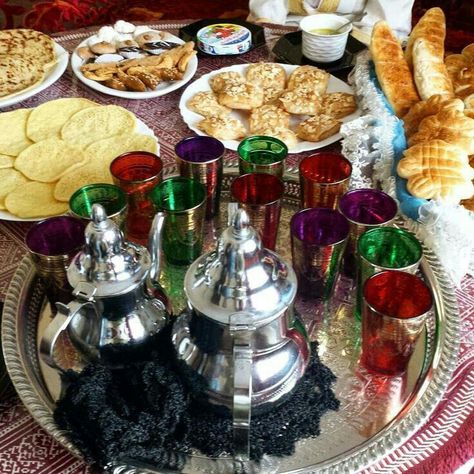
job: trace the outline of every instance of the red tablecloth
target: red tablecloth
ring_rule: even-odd
[[[367,470],[374,473],[402,472],[448,474],[471,458],[474,452],[474,370],[474,279],[469,277],[464,279],[460,288],[456,291],[462,323],[460,352],[454,376],[445,395],[429,420],[410,440]],[[11,389],[0,402],[0,474],[75,474],[92,472],[85,464],[71,455],[37,425]],[[69,69],[62,78],[52,87],[14,107],[34,107],[53,98],[76,96],[83,96],[104,104],[116,103],[126,107],[132,111],[153,129],[161,145],[161,155],[164,160],[174,160],[173,147],[176,142],[191,133],[181,119],[177,105],[181,90],[156,99],[143,101],[124,100],[102,95],[88,89],[72,77]],[[18,262],[24,254],[23,236],[30,224],[2,221],[0,225],[0,301],[4,300],[5,294]],[[239,62],[246,63],[265,59],[270,56],[269,48],[264,46],[237,58],[200,59],[197,77],[212,70]],[[90,33],[82,30],[57,35],[56,40],[69,51]],[[277,36],[288,30],[283,27],[266,28],[267,41],[271,43]],[[172,24],[161,24],[156,27],[174,32],[184,23],[176,22]],[[300,159],[302,155],[291,155],[292,162]]]

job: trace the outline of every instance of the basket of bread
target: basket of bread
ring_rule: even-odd
[[[377,78],[386,97],[397,116],[403,120],[408,146],[396,168],[398,175],[407,180],[407,190],[416,198],[433,199],[457,204],[465,199],[467,207],[472,206],[474,170],[470,164],[470,156],[474,155],[474,44],[467,46],[461,53],[445,56],[444,43],[446,32],[444,13],[440,8],[431,8],[420,20],[411,33],[404,51],[386,23],[381,21],[374,27],[370,47]]]
[[[446,29],[444,14],[440,8],[431,8],[420,20],[411,33],[404,50],[386,22],[379,22],[374,27],[369,51],[359,54],[351,77],[363,116],[341,127],[343,153],[351,160],[353,167],[353,187],[379,186],[397,200],[405,225],[437,255],[453,282],[458,284],[466,273],[474,273],[474,206],[474,159],[474,106],[473,45],[466,46],[460,54],[445,54],[444,43]]]

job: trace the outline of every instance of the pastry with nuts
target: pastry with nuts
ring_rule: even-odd
[[[205,117],[226,117],[231,113],[231,109],[218,103],[216,95],[211,91],[206,92],[199,92],[192,97],[187,103],[187,107],[194,112],[201,115]]]
[[[333,93],[327,93],[322,96],[321,110],[323,110],[325,114],[337,119],[342,118],[355,112],[357,108],[356,101],[354,95],[348,93],[338,92]]]
[[[223,140],[236,140],[246,136],[246,130],[243,124],[237,119],[230,117],[214,117],[207,117],[198,123],[198,128],[211,136]]]
[[[278,98],[285,89],[286,81],[286,74],[284,68],[280,65],[276,63],[256,63],[258,64],[253,64],[248,67],[246,73],[246,77],[247,81],[263,89],[264,93],[264,104],[271,102]]]
[[[297,128],[297,136],[302,139],[313,142],[317,142],[325,139],[339,132],[342,122],[339,121],[328,115],[319,115],[310,118],[300,123]]]
[[[264,98],[263,89],[248,82],[227,82],[224,86],[217,94],[217,99],[220,104],[233,109],[250,110],[262,105]]]

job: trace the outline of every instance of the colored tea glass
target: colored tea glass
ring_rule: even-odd
[[[152,152],[138,151],[125,153],[114,159],[110,166],[110,170],[113,177],[114,183],[118,186],[126,193],[128,201],[128,212],[126,222],[126,234],[128,239],[140,244],[146,245],[151,225],[155,212],[153,204],[148,195],[155,186],[162,181],[163,168],[163,164],[160,158]]]
[[[368,278],[374,274],[382,271],[391,269],[404,271],[413,274],[417,271],[422,257],[422,247],[420,243],[414,235],[405,230],[392,227],[380,227],[366,231],[360,237],[357,244],[357,252],[358,264],[356,284],[357,288],[356,317],[360,319],[362,307],[362,298],[363,286]]]
[[[356,276],[357,261],[356,259],[357,241],[364,232],[372,228],[389,225],[396,216],[398,209],[396,201],[384,192],[373,189],[355,189],[344,194],[339,201],[338,208],[350,223],[350,234],[343,258],[342,271],[346,276],[352,277]]]
[[[274,175],[282,180],[285,169],[285,159],[288,154],[288,147],[280,140],[272,137],[262,136],[253,136],[245,139],[240,143],[237,149],[239,157],[239,170],[240,174],[257,173],[266,173]]]
[[[223,158],[225,151],[224,145],[218,140],[212,137],[201,136],[187,138],[179,142],[175,147],[176,159],[180,175],[189,178],[194,179],[202,183],[206,188],[207,193],[206,206],[206,219],[210,219],[219,213],[221,186],[223,174]]]
[[[168,263],[176,265],[187,265],[193,262],[202,252],[205,210],[206,194],[206,189],[203,184],[198,181],[183,177],[172,177],[161,182],[151,191],[150,196],[156,210],[164,212],[166,216],[163,230],[162,247]]]
[[[340,267],[342,256],[349,234],[350,226],[346,218],[336,210],[324,208],[311,208],[296,212],[290,222],[291,244],[293,266],[298,280],[298,292],[305,297],[325,300],[329,300],[333,294]]]
[[[67,279],[67,269],[72,259],[81,249],[85,243],[85,224],[80,220],[71,216],[57,216],[35,223],[26,234],[25,242],[37,273],[43,281],[46,287],[46,295],[53,311],[56,312],[55,302],[69,303],[72,298],[72,290]]]
[[[405,372],[421,332],[425,324],[427,315],[432,307],[433,301],[431,291],[420,277],[406,272],[390,270],[375,274],[366,280],[363,291],[362,334],[362,349],[361,364],[369,370],[387,375],[395,375]]]
[[[300,162],[299,169],[299,175],[301,192],[300,197],[301,208],[324,208],[337,209],[339,200],[344,193],[348,190],[349,182],[352,171],[352,165],[341,153],[328,151],[330,152],[319,152],[306,157]]]
[[[71,215],[84,221],[86,225],[91,219],[92,204],[101,204],[104,208],[108,217],[115,222],[120,229],[124,230],[128,207],[127,202],[127,195],[117,186],[111,184],[102,183],[83,186],[72,195],[69,201],[69,206]]]
[[[277,176],[264,173],[249,173],[235,178],[231,185],[231,196],[247,213],[250,219],[250,223],[258,232],[262,241],[263,246],[271,250],[275,250],[281,211],[281,199],[284,193],[284,184]]]

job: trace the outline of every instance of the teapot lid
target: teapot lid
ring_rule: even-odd
[[[119,295],[128,292],[137,286],[146,275],[151,265],[151,259],[148,251],[145,247],[125,241],[122,233],[112,220],[108,219],[104,208],[99,204],[92,204],[91,221],[87,226],[85,232],[85,248],[75,256],[67,271],[67,276],[70,284],[74,289],[81,282],[87,282],[93,285],[96,289],[95,295],[99,297]]]
[[[250,226],[248,214],[242,209],[238,209],[231,218],[231,225],[223,232],[218,241],[217,249],[200,257],[189,267],[184,280],[185,291],[190,305],[200,313],[221,323],[229,324],[229,315],[238,312],[245,312],[253,315],[254,323],[259,326],[266,324],[287,309],[295,298],[297,286],[296,277],[292,267],[283,260],[275,253],[263,247],[257,231]]]

